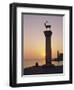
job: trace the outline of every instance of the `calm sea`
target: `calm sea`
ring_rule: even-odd
[[[45,64],[45,59],[33,59],[35,60],[29,59],[28,59],[24,60],[23,64],[24,62],[23,66],[24,68],[28,67],[35,66],[35,65],[37,61],[39,66],[40,64],[40,66],[44,64]],[[56,66],[62,66],[63,65],[63,61],[58,61],[60,62],[56,61],[52,61],[52,65],[53,64]]]

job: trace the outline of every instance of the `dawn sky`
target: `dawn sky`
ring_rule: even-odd
[[[24,67],[27,67],[35,65],[35,64],[37,61],[39,65],[45,64],[45,36],[43,32],[43,31],[47,30],[46,29],[44,25],[44,24],[46,21],[47,19],[48,23],[49,25],[50,23],[51,27],[52,35],[51,39],[52,45],[51,44],[52,48],[52,58],[56,58],[57,56],[57,50],[59,50],[59,52],[63,52],[63,16],[49,15],[39,15],[27,14],[23,14],[23,53],[24,63]]]

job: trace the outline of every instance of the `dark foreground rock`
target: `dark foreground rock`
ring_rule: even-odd
[[[63,73],[63,66],[59,66],[47,65],[49,66],[45,65],[41,65],[43,66],[35,66],[27,68],[24,69],[24,75],[29,75],[42,74],[50,74]]]

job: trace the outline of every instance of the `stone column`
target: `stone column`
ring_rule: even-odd
[[[52,64],[51,63],[52,55],[51,42],[51,37],[52,33],[49,29],[49,31],[44,31],[45,36],[46,40],[45,42],[46,46],[45,53],[46,51],[46,65]]]

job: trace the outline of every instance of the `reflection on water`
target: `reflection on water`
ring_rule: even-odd
[[[52,65],[53,64],[56,66],[62,66],[63,65],[63,61],[52,61]]]
[[[39,66],[46,64],[45,63],[45,59],[25,59],[24,62],[23,67],[25,68],[35,66],[36,61],[37,62]],[[56,66],[62,66],[63,65],[63,61],[51,61],[53,65],[54,64]]]

